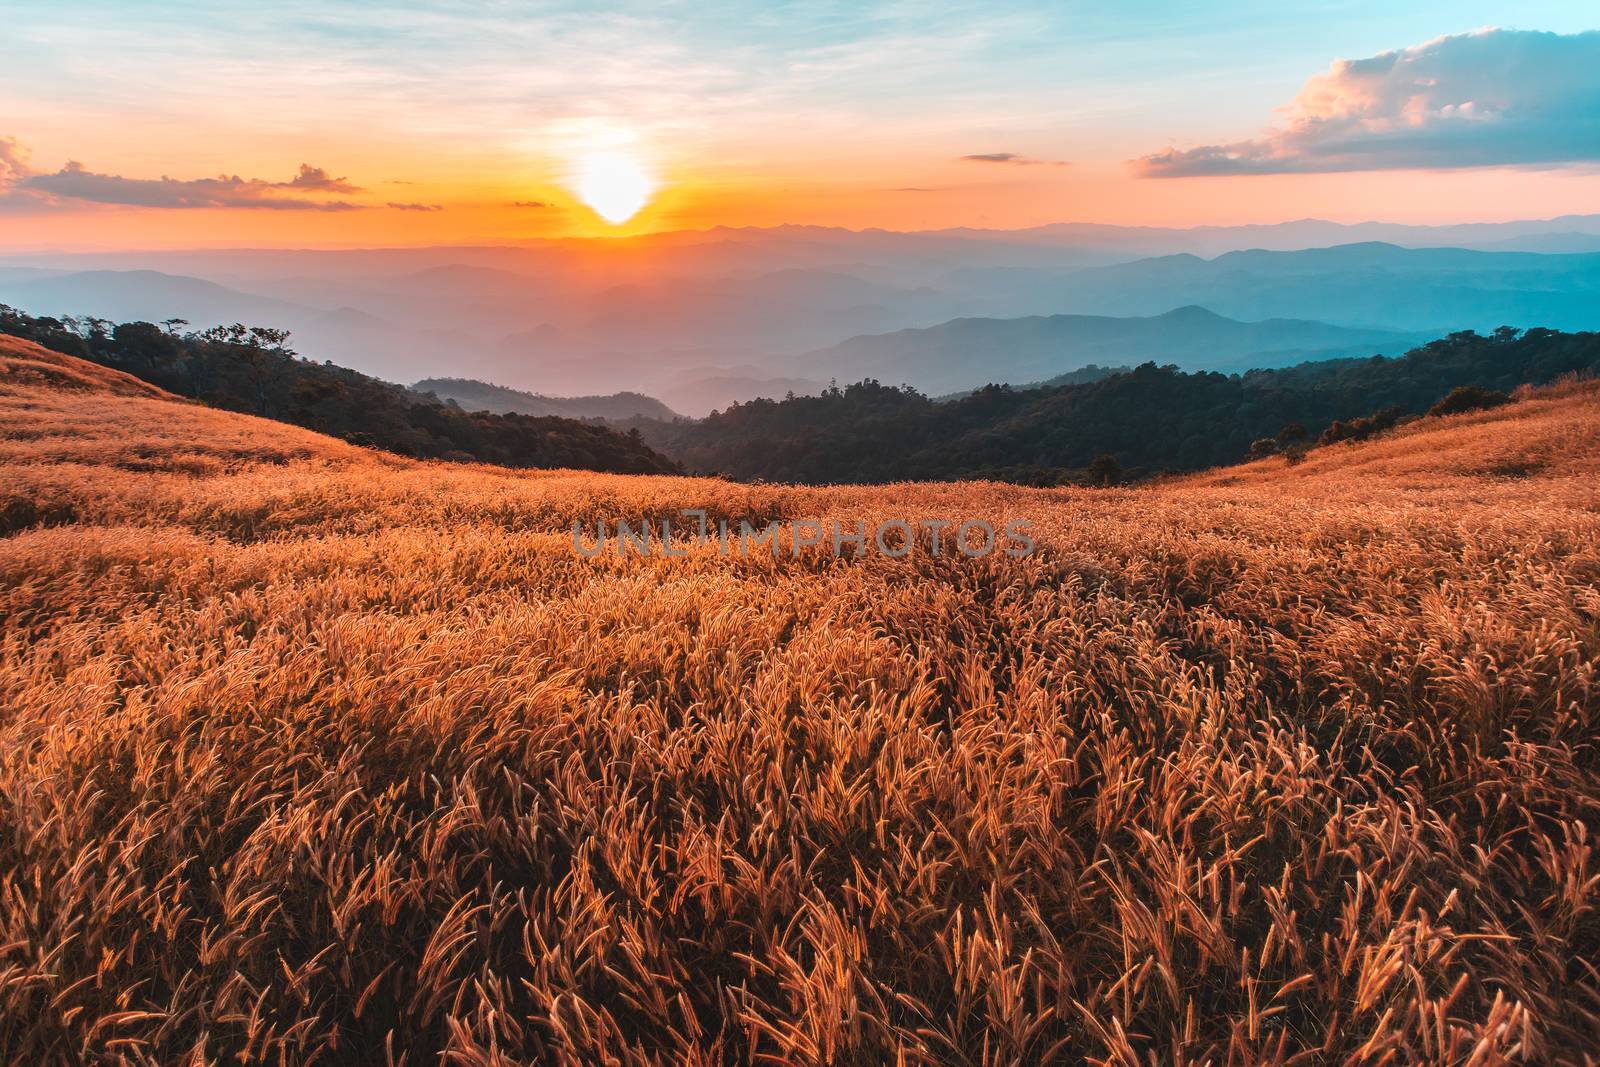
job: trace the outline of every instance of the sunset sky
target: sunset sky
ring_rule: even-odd
[[[143,3],[126,0],[0,1],[0,247],[11,249],[201,245],[375,245],[582,236],[725,225],[824,224],[860,228],[1019,227],[1061,221],[1178,225],[1266,222],[1312,216],[1344,221],[1491,221],[1600,211],[1600,31],[1593,0],[1395,4],[1391,2],[890,3],[572,5],[559,3]],[[624,225],[612,226],[590,207],[609,190],[614,199],[648,201]]]

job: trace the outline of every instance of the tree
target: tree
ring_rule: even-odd
[[[294,356],[294,351],[288,347],[287,341],[291,335],[291,331],[265,327],[249,327],[248,332],[249,342],[262,350],[272,354],[286,356]]]
[[[327,377],[310,377],[297,379],[290,390],[290,395],[305,423],[315,428],[321,428],[317,410],[324,401],[343,397],[346,392],[344,383],[337,378]]]
[[[146,322],[130,322],[115,326],[110,333],[111,340],[123,349],[127,356],[139,361],[151,371],[161,372],[180,355],[177,339],[154,324]]]
[[[1305,427],[1300,422],[1290,422],[1282,427],[1278,432],[1275,438],[1276,444],[1281,448],[1285,448],[1293,444],[1309,440],[1309,435]]]
[[[75,319],[70,317],[65,320],[68,324],[76,327],[85,339],[93,343],[103,343],[109,338],[113,324],[109,320],[93,316],[82,316]]]
[[[290,331],[266,327],[247,327],[237,322],[231,325],[213,327],[201,333],[200,339],[234,359],[246,369],[254,388],[256,413],[264,416],[268,414],[266,388],[274,361],[292,358],[293,352],[287,346]]]
[[[1101,453],[1089,466],[1086,472],[1089,478],[1090,484],[1108,487],[1119,481],[1122,477],[1122,467],[1112,453]]]

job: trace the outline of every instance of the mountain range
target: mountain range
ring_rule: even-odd
[[[289,328],[298,351],[397,382],[444,376],[475,379],[547,397],[645,393],[690,416],[754,397],[803,393],[870,374],[930,391],[966,388],[989,379],[1031,381],[1074,370],[1083,358],[1123,365],[1146,358],[1188,366],[1237,367],[1241,358],[1287,360],[1505,324],[1578,330],[1600,328],[1600,215],[1471,226],[1429,227],[1299,221],[1270,226],[1173,229],[1064,224],[1017,231],[954,230],[914,233],[798,226],[677,232],[614,240],[553,240],[508,245],[341,250],[237,249],[29,255],[0,258],[0,301],[33,313],[158,321],[184,317],[197,327],[236,321]],[[1096,327],[1028,321],[1072,317],[1151,319],[1192,305],[1269,333],[1262,324],[1294,319],[1261,343],[1222,344],[1212,354],[1175,338],[1128,354],[1094,341]],[[922,359],[902,351],[911,339],[936,346]],[[958,367],[964,351],[976,361],[970,374]],[[1159,338],[1159,325],[1126,330]]]
[[[1310,360],[1374,354],[1400,354],[1429,337],[1425,334],[1342,327],[1314,321],[1287,319],[1240,322],[1191,304],[1150,318],[1077,315],[1033,316],[1007,319],[963,318],[932,327],[854,338],[803,359],[809,369],[845,382],[867,377],[891,384],[909,383],[924,391],[938,393],[974,388],[991,382],[1021,384],[1048,379],[1091,364],[1159,362],[1190,370],[1232,370],[1285,366]]]
[[[1338,325],[1432,332],[1460,328],[1490,330],[1501,324],[1589,330],[1600,322],[1600,253],[1554,254],[1479,251],[1456,248],[1408,248],[1382,243],[1364,243],[1292,251],[1242,250],[1206,259],[1186,253],[1083,269],[1025,268],[972,268],[951,273],[944,284],[1015,314],[1024,314],[1044,303],[1053,303],[1062,312],[1147,316],[1188,304],[1200,304],[1223,315],[1247,320],[1279,316],[1313,319]]]

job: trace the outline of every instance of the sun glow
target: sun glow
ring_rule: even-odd
[[[656,181],[639,160],[623,152],[603,151],[588,154],[579,161],[576,176],[576,192],[581,200],[607,222],[613,225],[621,225],[638,213],[649,201],[657,186]]]

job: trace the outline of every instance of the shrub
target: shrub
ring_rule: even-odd
[[[1397,406],[1391,406],[1373,414],[1346,421],[1336,420],[1319,436],[1317,444],[1324,445],[1346,441],[1359,441],[1394,427],[1402,417],[1403,411]]]
[[[1248,455],[1251,460],[1256,460],[1265,458],[1279,453],[1279,442],[1272,438],[1258,438],[1251,443]]]
[[[1470,385],[1455,388],[1427,411],[1428,416],[1442,416],[1495,408],[1510,402],[1510,396],[1503,392]]]

